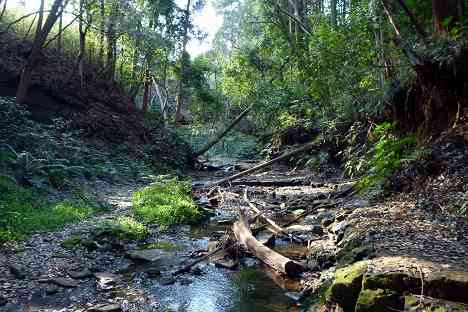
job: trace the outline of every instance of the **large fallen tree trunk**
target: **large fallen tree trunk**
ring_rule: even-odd
[[[309,150],[315,147],[315,143],[309,143],[301,147],[290,152],[284,154],[276,158],[241,172],[231,176],[227,177],[216,182],[209,186],[217,186],[222,185],[250,174],[266,167],[272,164],[291,157],[302,152]]]
[[[282,255],[260,243],[256,239],[252,234],[245,220],[246,220],[245,216],[241,213],[240,219],[233,224],[233,231],[238,241],[261,261],[282,274],[292,277],[298,277],[301,273],[305,271],[304,267],[300,264]]]
[[[239,115],[225,130],[218,135],[211,141],[209,142],[197,152],[194,155],[195,159],[196,158],[202,155],[208,151],[233,129],[247,114],[253,108],[254,104],[252,104]]]
[[[267,187],[283,187],[304,186],[312,184],[310,183],[312,182],[307,179],[301,178],[300,179],[294,178],[293,179],[271,180],[247,180],[233,181],[232,180],[231,185],[242,185],[246,186]]]

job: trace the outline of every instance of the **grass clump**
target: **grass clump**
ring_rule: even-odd
[[[63,201],[56,203],[52,203],[46,200],[34,190],[17,186],[14,190],[0,186],[0,243],[13,240],[19,240],[23,239],[32,233],[55,230],[68,223],[82,220],[91,216],[96,213],[103,211],[103,207],[83,200],[73,201]]]
[[[175,224],[199,222],[201,214],[191,196],[191,189],[189,184],[174,179],[168,181],[162,181],[153,183],[135,192],[133,196],[133,213],[147,222],[152,222],[164,226],[169,226]]]
[[[116,220],[102,222],[98,227],[96,231],[96,236],[110,236],[117,239],[121,241],[137,240],[141,240],[146,238],[150,234],[150,230],[143,224],[131,217],[120,217]]]
[[[13,240],[21,240],[33,233],[38,232],[55,230],[68,223],[82,220],[91,216],[96,213],[104,211],[104,207],[88,201],[83,200],[73,201],[63,201],[55,203],[47,201],[40,193],[30,188],[20,187],[4,177],[0,177],[0,243]]]

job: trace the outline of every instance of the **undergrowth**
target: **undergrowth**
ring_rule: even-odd
[[[68,223],[82,220],[91,216],[97,213],[106,211],[108,207],[100,204],[85,200],[51,202],[45,199],[43,195],[36,190],[19,186],[15,184],[11,180],[0,176],[0,243],[13,240],[19,240],[23,239],[32,233],[55,230]]]
[[[132,212],[138,217],[147,222],[151,222],[163,226],[169,226],[174,224],[187,223],[193,223],[199,221],[202,215],[191,196],[191,188],[189,184],[176,179],[172,179],[167,181],[158,181],[140,189],[133,194],[133,203]]]
[[[125,216],[127,217],[120,217],[116,220],[104,221],[100,224],[98,226],[96,230],[98,236],[107,235],[111,236],[117,239],[122,241],[137,240],[141,240],[145,238],[150,234],[150,230],[143,224],[131,217]]]
[[[257,155],[257,144],[255,136],[248,135],[234,130],[229,133],[219,142],[203,155],[206,157],[246,158],[248,157]],[[220,127],[207,128],[193,127],[178,130],[179,134],[184,137],[186,141],[190,143],[194,151],[198,151],[207,143],[214,139],[225,127],[224,125]]]
[[[371,138],[375,143],[373,147],[367,155],[368,159],[366,165],[367,171],[366,175],[362,178],[358,184],[358,188],[362,190],[376,189],[380,189],[387,178],[391,176],[394,172],[400,168],[405,160],[413,159],[418,156],[419,150],[415,150],[416,140],[415,135],[411,135],[401,138],[394,134],[393,127],[390,123],[386,122],[376,126],[371,134]]]

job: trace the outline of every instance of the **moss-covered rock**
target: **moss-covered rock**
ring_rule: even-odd
[[[358,312],[373,312],[378,311],[380,312],[401,311],[403,307],[403,302],[400,297],[398,293],[392,290],[384,289],[363,289],[360,293],[356,304],[355,311]]]
[[[327,293],[327,299],[336,302],[346,311],[353,311],[360,292],[362,287],[362,280],[368,265],[368,261],[360,261],[348,267],[337,270],[335,274],[335,278]]]
[[[421,283],[420,278],[412,276],[408,274],[401,272],[387,272],[389,273],[368,274],[364,275],[363,282],[363,289],[389,289],[401,293],[408,291],[414,293],[419,293],[420,291]]]
[[[446,271],[444,272],[433,272],[428,278],[425,285],[425,294],[426,294],[432,297],[443,299],[468,303],[468,272],[458,271]]]
[[[338,264],[341,265],[348,265],[354,263],[354,262],[366,259],[371,258],[374,256],[374,249],[370,246],[360,246],[349,250],[345,250],[337,255]]]
[[[404,297],[404,311],[415,312],[419,311],[434,312],[459,312],[468,311],[468,305],[462,303],[443,300],[426,297],[422,298],[410,295]]]

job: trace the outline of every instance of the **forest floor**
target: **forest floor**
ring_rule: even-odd
[[[347,188],[351,182],[339,178],[319,180],[306,171],[293,171],[283,166],[276,166],[267,172],[255,174],[231,186],[219,188],[217,194],[216,214],[205,224],[193,226],[177,226],[164,230],[152,227],[150,237],[143,241],[120,242],[98,234],[101,221],[113,220],[129,214],[132,193],[139,185],[131,184],[117,185],[101,182],[93,186],[94,192],[114,207],[112,211],[52,233],[37,233],[25,241],[5,246],[0,254],[0,311],[272,311],[298,311],[303,308],[297,300],[312,291],[318,299],[317,289],[329,283],[337,269],[364,259],[367,274],[382,272],[403,272],[418,279],[427,280],[426,292],[437,298],[466,302],[466,294],[436,292],[432,290],[430,281],[435,272],[458,272],[454,275],[444,275],[445,279],[467,292],[468,290],[468,258],[468,230],[465,224],[439,206],[430,205],[414,192],[398,194],[384,201],[370,201],[358,195],[342,199],[331,208],[310,209],[329,200],[333,194]],[[240,262],[227,257],[215,257],[207,261],[213,265],[201,263],[188,274],[173,276],[174,271],[213,247],[236,219],[238,208],[249,209],[243,197],[244,191],[252,203],[278,224],[283,224],[309,208],[309,214],[285,230],[307,241],[308,245],[294,244],[287,239],[276,237],[272,248],[284,255],[305,265],[308,270],[299,280],[283,278],[263,266],[251,255],[244,256]],[[439,197],[466,196],[466,185],[454,183],[441,176],[433,179],[432,194]],[[220,171],[216,172],[195,172],[191,174],[195,185],[225,176],[231,172]],[[258,186],[271,181],[295,181],[293,186]],[[206,189],[196,187],[195,194],[203,205],[209,205],[206,201]],[[78,236],[82,245],[66,245]],[[238,169],[253,166],[253,163],[242,163]],[[327,306],[321,305],[310,309],[327,310]]]

